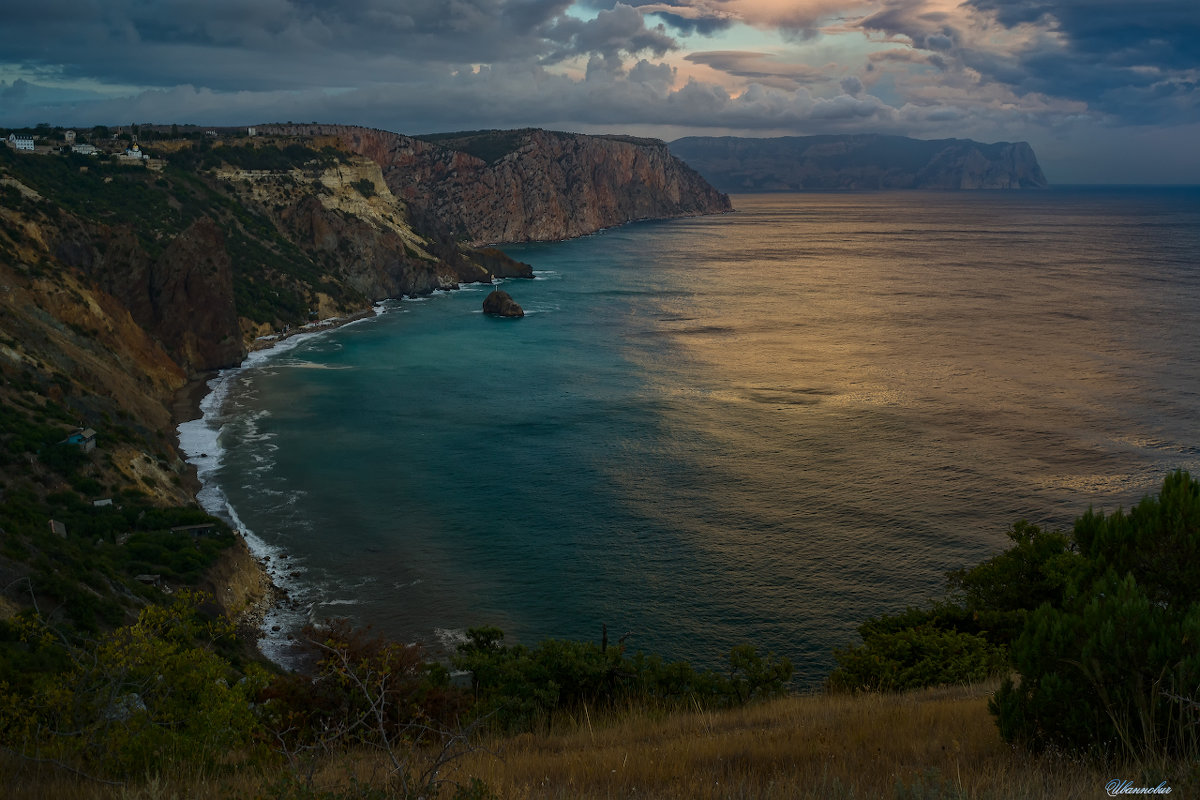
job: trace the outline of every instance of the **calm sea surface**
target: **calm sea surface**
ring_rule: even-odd
[[[801,684],[819,681],[860,620],[936,596],[946,573],[1004,548],[1006,527],[1019,518],[1063,528],[1090,505],[1111,510],[1155,490],[1169,469],[1200,471],[1200,193],[1194,189],[1056,189],[1029,193],[868,193],[738,196],[731,215],[632,225],[568,242],[506,248],[535,267],[536,280],[504,282],[528,316],[515,322],[481,315],[485,286],[387,305],[381,316],[261,356],[219,380],[205,419],[181,431],[207,483],[204,504],[244,527],[296,600],[267,623],[280,626],[268,649],[287,660],[286,631],[310,617],[346,616],[400,638],[445,648],[468,626],[495,624],[520,643],[560,637],[598,639],[602,623],[633,647],[714,666],[735,643],[750,642],[793,658]]]

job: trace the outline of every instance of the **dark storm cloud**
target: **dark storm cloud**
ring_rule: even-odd
[[[544,57],[543,62],[552,63],[572,56],[594,53],[611,58],[622,52],[632,54],[647,52],[660,56],[667,52],[678,48],[678,44],[661,29],[647,29],[641,14],[629,5],[618,3],[610,10],[601,11],[594,19],[585,21],[569,16],[559,17],[552,26],[547,27],[544,32],[547,38],[557,43],[560,48]]]
[[[684,35],[698,34],[704,36],[710,36],[730,28],[733,23],[731,19],[720,17],[708,17],[690,18],[666,11],[659,11],[655,13],[668,25]]]
[[[409,133],[487,127],[605,128],[617,131],[640,125],[759,130],[786,128],[825,132],[847,131],[865,123],[877,127],[893,125],[897,112],[873,96],[818,98],[802,87],[786,91],[755,83],[736,98],[719,86],[691,81],[676,89],[671,86],[674,76],[670,66],[642,61],[623,73],[610,68],[603,57],[596,56],[585,80],[577,80],[531,65],[485,67],[473,72],[462,72],[431,87],[420,81],[376,85],[339,93],[318,91],[222,92],[187,86],[141,92],[135,97],[74,104],[25,108],[23,114],[29,125],[43,118],[70,125],[133,120],[192,122],[233,125],[286,119],[346,121]]]
[[[698,35],[709,36],[732,27],[734,20],[729,15],[697,14],[693,9],[694,4],[688,0],[627,0],[627,4],[638,9],[649,9],[672,29],[682,35]],[[587,0],[580,5],[597,10],[608,9],[614,5],[613,0]]]
[[[1166,69],[1191,69],[1200,66],[1200,6],[1193,0],[1153,0],[1137,3],[1106,0],[970,0],[970,5],[995,14],[998,21],[1009,27],[1025,23],[1050,24],[1067,38],[1073,53],[1098,59],[1107,64],[1135,67],[1151,65]]]
[[[1019,96],[1032,93],[1084,102],[1092,109],[1131,124],[1193,121],[1200,112],[1200,95],[1196,83],[1200,62],[1200,9],[1195,0],[1152,0],[1138,4],[1107,0],[969,0],[965,7],[993,19],[1015,36],[1016,45],[1000,49],[989,47],[986,38],[971,38],[969,28],[978,18],[927,12],[920,0],[894,0],[856,23],[861,29],[908,38],[914,48],[938,55],[942,69],[967,68],[978,72],[986,81],[1007,85]]]
[[[168,86],[189,84],[227,90],[357,86],[440,65],[517,62],[541,58],[559,59],[574,55],[651,52],[660,54],[676,45],[663,31],[647,29],[636,10],[621,4],[588,22],[564,15],[570,0],[269,0],[191,2],[131,0],[50,0],[35,5],[17,4],[0,27],[0,59],[32,69],[51,69],[64,78],[96,78],[109,83]]]

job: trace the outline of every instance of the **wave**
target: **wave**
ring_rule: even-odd
[[[194,467],[202,487],[195,498],[206,512],[224,521],[240,534],[254,557],[263,564],[273,583],[289,597],[288,602],[274,606],[263,618],[259,649],[269,659],[286,668],[296,664],[296,643],[294,633],[312,621],[315,588],[295,579],[306,570],[294,561],[287,562],[286,571],[279,566],[282,549],[266,542],[245,524],[217,481],[226,453],[221,438],[231,423],[241,422],[244,426],[242,441],[263,441],[273,438],[273,434],[260,434],[256,422],[270,413],[262,409],[249,415],[238,415],[230,409],[240,379],[247,371],[275,366],[296,366],[298,362],[276,361],[303,343],[334,330],[378,317],[389,309],[385,302],[372,306],[374,314],[337,326],[330,323],[282,338],[270,347],[251,352],[239,366],[222,370],[207,383],[208,392],[199,403],[200,417],[177,425],[178,442],[187,462]]]

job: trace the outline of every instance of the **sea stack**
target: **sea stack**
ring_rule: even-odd
[[[492,316],[517,318],[525,315],[520,305],[515,302],[508,293],[500,290],[494,290],[485,299],[483,303],[483,312]]]

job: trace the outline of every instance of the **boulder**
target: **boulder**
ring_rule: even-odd
[[[524,317],[524,312],[520,305],[515,302],[508,293],[500,290],[494,290],[484,299],[483,308],[484,313],[494,316],[507,317]]]

